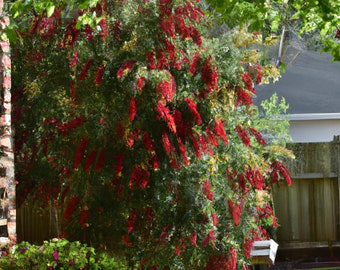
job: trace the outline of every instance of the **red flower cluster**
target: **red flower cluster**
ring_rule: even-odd
[[[246,130],[241,127],[243,126],[238,125],[235,129],[244,144],[249,147],[251,146],[249,135],[246,131]]]
[[[279,178],[279,174],[281,174],[286,181],[289,186],[292,185],[292,181],[291,176],[289,171],[280,161],[276,160],[277,161],[273,161],[271,165],[271,170],[270,175],[273,183],[277,182]]]
[[[75,117],[74,119],[67,123],[58,123],[56,126],[57,130],[61,132],[62,135],[66,135],[71,131],[77,128],[78,127],[83,125],[84,121],[85,120],[81,117]]]
[[[73,168],[76,169],[80,164],[84,155],[84,153],[87,147],[89,140],[89,138],[85,136],[84,136],[79,143],[75,154],[74,159]]]
[[[99,22],[99,25],[101,29],[100,33],[100,37],[105,41],[108,35],[108,31],[107,20],[108,19],[104,18]]]
[[[93,58],[91,57],[90,57],[81,71],[80,75],[79,76],[80,80],[85,80],[87,76],[88,71],[90,68],[93,62]]]
[[[174,77],[170,74],[170,81],[161,81],[158,85],[156,90],[160,97],[160,100],[165,100],[164,104],[165,103],[171,100],[174,96],[176,92],[176,85]]]
[[[156,111],[159,115],[167,124],[170,130],[174,133],[176,133],[176,126],[174,117],[170,112],[169,108],[164,105],[161,101],[159,101],[155,109]]]
[[[74,19],[67,25],[65,33],[64,38],[60,45],[61,48],[73,47],[73,46],[77,40],[80,34],[80,30],[76,28],[77,21]]]
[[[229,210],[231,214],[234,221],[234,225],[237,226],[239,225],[240,221],[240,219],[242,211],[242,202],[241,204],[237,203],[235,203],[230,199],[228,199]]]
[[[213,192],[212,194],[210,182],[207,179],[203,184],[203,192],[206,196],[208,200],[212,201],[213,197]]]
[[[95,80],[95,85],[100,85],[102,78],[104,73],[105,67],[104,65],[100,65],[97,70]]]
[[[228,141],[226,133],[224,128],[224,124],[222,120],[221,119],[217,119],[216,121],[215,119],[215,128],[214,128],[216,135],[222,139],[224,141],[225,145],[228,145]]]
[[[257,141],[260,145],[266,145],[266,141],[263,137],[261,133],[261,132],[258,131],[254,128],[250,127],[250,129],[249,129],[252,134],[253,134]]]
[[[129,185],[132,190],[138,185],[143,189],[147,186],[150,175],[150,172],[137,165],[135,165],[130,179]]]
[[[256,93],[253,87],[253,83],[251,78],[248,72],[246,72],[242,75],[242,79],[245,84],[246,88],[251,92],[254,94],[256,94]]]
[[[201,125],[202,123],[201,117],[197,109],[197,105],[196,104],[193,100],[189,98],[185,98],[185,100],[191,113],[196,121],[197,125]]]
[[[237,108],[240,104],[242,105],[249,106],[253,104],[252,99],[252,97],[250,93],[246,91],[242,88],[241,87],[237,87],[237,92],[236,90],[237,98],[237,99],[235,104]]]
[[[67,206],[65,211],[64,212],[62,219],[63,223],[64,221],[65,223],[70,221],[72,215],[76,209],[77,206],[80,200],[78,196],[71,198]]]
[[[206,84],[208,88],[207,90],[208,92],[209,93],[215,90],[217,86],[218,82],[218,73],[216,67],[210,63],[211,61],[211,57],[205,61],[205,62],[202,68],[202,79]]]
[[[129,117],[131,123],[134,119],[136,115],[137,111],[135,97],[133,96],[130,101],[129,112]]]
[[[133,67],[136,62],[135,60],[129,60],[125,62],[124,62],[120,68],[119,69],[117,73],[117,77],[120,79],[122,79],[126,74],[130,72],[130,71]]]

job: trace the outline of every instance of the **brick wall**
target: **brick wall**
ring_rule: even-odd
[[[5,192],[5,198],[0,198],[3,208],[6,209],[4,216],[7,220],[7,226],[0,226],[7,230],[6,233],[7,237],[0,237],[0,242],[9,242],[12,244],[16,244],[16,216],[15,195],[14,160],[14,156],[12,144],[11,113],[11,95],[10,91],[11,87],[11,69],[10,46],[9,42],[5,34],[5,28],[9,23],[9,19],[3,11],[4,0],[0,0],[0,79],[1,105],[2,109],[0,121],[1,130],[0,139],[0,147],[2,145],[3,153],[0,157],[0,191]]]

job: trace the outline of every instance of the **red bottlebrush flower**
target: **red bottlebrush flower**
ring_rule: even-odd
[[[134,169],[133,169],[129,184],[131,189],[134,189],[135,186],[138,185],[142,188],[146,188],[150,176],[150,172],[142,168],[137,165],[135,165]]]
[[[159,18],[159,24],[160,26],[164,31],[169,38],[175,38],[175,24],[173,16],[171,14],[168,16],[162,17],[161,15]]]
[[[164,39],[163,42],[165,46],[166,50],[167,54],[168,52],[169,58],[170,60],[174,60],[175,56],[175,47],[173,43],[167,39]]]
[[[169,16],[172,12],[172,0],[160,0],[159,3],[159,7],[160,15],[162,16],[166,15]]]
[[[126,74],[130,72],[130,71],[133,67],[136,62],[135,60],[129,60],[125,62],[124,62],[122,66],[119,69],[117,73],[117,77],[120,79],[122,79]]]
[[[94,58],[90,57],[85,65],[81,71],[80,76],[79,75],[80,80],[85,80],[87,76],[88,71],[90,68],[92,64],[93,60],[93,59]]]
[[[202,123],[201,117],[197,109],[197,105],[196,104],[193,100],[189,98],[185,98],[185,100],[187,104],[190,111],[196,120],[197,124],[197,125],[201,125]]]
[[[252,98],[251,94],[245,91],[240,87],[237,87],[237,94],[236,107],[240,105],[240,104],[244,105],[249,106],[253,104],[252,99]]]
[[[278,174],[281,174],[286,181],[289,186],[293,185],[292,184],[292,181],[290,172],[289,171],[281,162],[276,160],[271,165],[272,173],[271,171],[272,182],[277,182],[278,178]]]
[[[152,52],[148,52],[147,55],[148,60],[149,64],[149,68],[150,70],[154,70],[156,68],[155,61],[155,57],[153,53]]]
[[[192,26],[190,29],[190,34],[193,40],[196,44],[196,45],[200,46],[202,43],[202,38],[199,32],[196,28]]]
[[[67,26],[65,32],[65,34],[63,40],[60,45],[61,48],[70,47],[71,47],[74,45],[78,38],[80,34],[80,30],[78,30],[76,26],[77,22],[74,18]]]
[[[235,129],[244,144],[249,147],[251,146],[249,135],[246,131],[246,130],[241,127],[243,126],[238,125]]]
[[[32,35],[33,35],[33,34],[36,30],[39,20],[39,17],[37,16],[33,19],[32,24],[32,25],[29,31],[29,34]]]
[[[255,129],[251,127],[249,128],[251,129],[249,129],[256,139],[259,144],[262,145],[266,145],[266,141],[263,137],[261,133]]]
[[[75,89],[76,89],[75,81],[73,80],[71,80],[70,83],[70,90],[69,88],[71,96],[73,99],[76,99],[76,93]]]
[[[163,146],[167,154],[169,155],[173,149],[173,146],[172,146],[168,135],[166,131],[164,129],[162,136],[162,140]]]
[[[163,50],[162,49],[158,49],[157,52],[157,68],[161,70],[166,68],[167,66],[167,60]]]
[[[216,141],[215,135],[210,129],[208,125],[206,128],[206,132],[208,143],[212,145],[213,146],[217,146],[218,144],[217,139]]]
[[[129,215],[129,217],[127,223],[127,230],[129,234],[134,228],[136,223],[137,215],[138,213],[136,209],[132,209],[132,210]]]
[[[181,168],[176,159],[174,158],[172,158],[169,163],[170,163],[171,166],[176,170],[180,169]]]
[[[132,244],[133,243],[129,242],[128,237],[128,235],[123,235],[122,238],[124,242],[125,245],[127,246],[131,246]]]
[[[80,200],[79,197],[73,197],[69,202],[63,215],[62,220],[63,222],[67,222],[70,221],[71,216],[74,212],[75,211],[78,204]]]
[[[197,74],[196,73],[197,65],[197,63],[198,65],[201,59],[199,54],[199,50],[198,52],[197,50],[192,58],[192,62],[190,64],[189,68],[189,72],[193,75]]]
[[[214,130],[217,136],[221,138],[224,141],[225,145],[228,145],[228,141],[226,133],[224,128],[224,124],[222,120],[221,119],[217,119],[216,121],[215,119],[215,126]]]
[[[100,171],[101,171],[104,165],[106,156],[106,151],[104,150],[102,150],[99,155],[98,160],[96,165],[95,170],[99,172]]]
[[[83,119],[82,117],[75,117],[74,119],[67,123],[59,123],[56,125],[56,129],[57,127],[58,131],[60,131],[62,135],[66,135],[71,131],[78,127],[79,126],[83,125],[84,120]]]
[[[242,79],[245,84],[246,88],[251,92],[254,94],[256,94],[256,93],[253,87],[253,83],[251,78],[248,72],[246,72],[242,75]]]
[[[129,117],[131,123],[134,119],[136,115],[137,111],[135,97],[132,97],[130,101],[129,112]]]
[[[89,26],[91,25],[86,24],[85,27],[84,31],[86,36],[86,40],[89,41],[91,41],[92,40],[94,36],[93,33],[93,29]]]
[[[213,197],[213,193],[211,192],[211,188],[210,183],[208,180],[204,182],[203,185],[203,192],[206,196],[208,200],[212,201]]]
[[[142,77],[138,78],[137,82],[137,86],[140,91],[141,93],[142,91],[142,90],[145,84],[145,79],[146,81],[145,77]]]
[[[154,148],[152,140],[147,132],[145,131],[143,134],[143,141],[142,139],[143,144],[148,151],[154,151]]]
[[[85,172],[89,172],[91,168],[91,167],[93,164],[97,155],[97,151],[96,150],[92,150],[88,155],[86,159],[85,166],[84,165],[84,170]]]
[[[153,153],[150,158],[150,162],[152,166],[153,169],[155,170],[159,170],[159,164],[157,155],[154,153]]]
[[[123,169],[123,161],[124,157],[123,152],[119,152],[117,156],[115,158],[116,162],[114,166],[115,170],[115,177],[120,177],[122,173]]]
[[[78,51],[75,51],[72,58],[70,63],[69,66],[71,68],[75,66],[79,61],[78,53],[79,55]]]
[[[243,248],[243,252],[246,258],[249,259],[250,259],[250,253],[253,247],[254,241],[254,240],[250,238],[246,238],[244,239]]]
[[[213,226],[217,226],[218,221],[218,217],[215,212],[212,212],[211,216],[212,218]]]
[[[89,141],[89,138],[87,137],[83,137],[78,145],[75,155],[74,160],[73,168],[76,169],[80,164]]]
[[[205,247],[209,244],[210,240],[214,240],[215,238],[215,234],[214,230],[211,230],[202,242],[202,247]]]
[[[178,133],[180,137],[185,137],[186,133],[186,129],[187,125],[186,124],[183,120],[182,118],[182,114],[177,108],[174,113],[174,116],[177,129]]]
[[[174,96],[176,92],[176,85],[173,76],[171,76],[171,81],[162,81],[158,84],[157,88],[157,92],[158,92],[162,99],[164,98],[166,102],[170,101]]]
[[[173,116],[170,112],[169,108],[164,105],[160,100],[157,104],[156,108],[155,109],[157,113],[158,111],[159,116],[166,122],[170,130],[174,133],[176,133],[176,128],[175,121]]]
[[[80,214],[80,224],[82,229],[83,229],[89,226],[88,221],[89,214],[89,210],[86,208],[82,210]]]
[[[228,200],[229,210],[230,212],[234,221],[234,225],[237,226],[238,226],[240,222],[241,210],[241,205],[237,203],[235,203],[230,199]]]
[[[123,30],[122,28],[121,21],[117,20],[117,22],[116,20],[113,27],[113,31],[115,39],[119,40],[120,41],[122,40],[121,35]]]
[[[210,60],[211,62],[211,57],[210,56],[205,62],[202,68],[202,79],[206,84],[208,87],[208,92],[212,92],[217,87],[218,81],[218,74],[217,70],[215,66],[211,65]]]
[[[95,85],[100,85],[104,72],[105,67],[104,65],[100,65],[97,70],[95,80]]]
[[[105,18],[104,18],[100,21],[99,25],[101,29],[100,33],[100,37],[105,41],[108,35],[107,19]]]
[[[201,149],[198,143],[198,141],[195,137],[192,130],[189,130],[189,137],[191,141],[194,148],[195,154],[197,158],[202,158],[201,151]],[[197,133],[198,138],[199,140],[199,136]]]
[[[183,160],[185,165],[187,166],[189,165],[189,161],[187,155],[185,146],[183,142],[179,137],[178,139],[179,149],[182,155]]]
[[[256,67],[257,72],[256,77],[256,84],[260,84],[262,81],[263,74],[262,72],[262,68],[261,66],[257,64]]]
[[[237,262],[237,252],[235,248],[231,248],[231,249],[228,254],[229,258],[228,259],[228,264],[226,268],[224,269],[236,270]]]
[[[189,238],[191,242],[194,247],[197,247],[197,233],[198,232],[194,231],[193,232],[189,237]]]
[[[246,172],[246,175],[245,175],[252,187],[253,187],[258,190],[263,190],[263,189],[265,186],[265,182],[263,174],[262,174],[258,168],[254,168],[256,169],[251,169]]]

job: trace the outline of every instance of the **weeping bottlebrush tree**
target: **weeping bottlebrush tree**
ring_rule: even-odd
[[[43,1],[24,3],[18,2],[12,6],[12,20],[17,23],[12,51],[13,71],[13,121],[15,128],[15,147],[18,196],[21,202],[32,200],[43,206],[52,201],[60,212],[61,237],[84,240],[94,246],[104,248],[127,261],[130,267],[161,269],[233,269],[247,264],[253,240],[269,238],[267,230],[277,226],[269,196],[258,196],[270,192],[272,183],[285,178],[290,185],[289,173],[280,160],[280,154],[268,146],[253,122],[256,109],[252,104],[255,84],[261,82],[263,76],[276,75],[272,66],[261,67],[252,53],[238,50],[231,35],[223,40],[206,37],[209,22],[196,1],[154,0],[104,0],[87,2],[81,1],[66,4]],[[261,38],[255,34],[242,40],[242,46]]]

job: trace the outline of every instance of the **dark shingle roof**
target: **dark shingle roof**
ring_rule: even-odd
[[[336,62],[332,63],[332,58],[330,54],[311,51],[299,51],[292,49],[288,49],[285,58],[286,69],[279,81],[273,84],[265,85],[256,88],[257,96],[254,100],[255,105],[259,105],[261,100],[270,98],[273,93],[277,93],[279,97],[284,97],[289,105],[289,109],[287,113],[291,114],[326,113],[340,113],[340,62]]]

